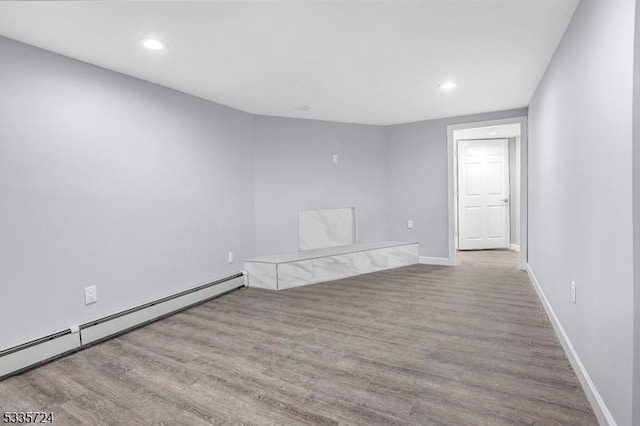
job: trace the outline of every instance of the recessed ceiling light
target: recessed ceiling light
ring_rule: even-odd
[[[142,46],[148,49],[153,50],[162,50],[166,48],[167,46],[168,45],[164,42],[160,40],[151,38],[145,38],[141,40],[141,42]]]
[[[458,86],[457,85],[455,82],[448,80],[450,81],[445,81],[439,84],[439,88],[442,90],[451,90]]]
[[[296,107],[295,109],[298,111],[308,111],[312,109],[312,106],[307,104],[305,105],[301,105]]]

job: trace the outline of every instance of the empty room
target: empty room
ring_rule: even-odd
[[[326,0],[282,1],[0,1],[0,424],[108,425],[575,425],[640,426],[640,11],[636,0]]]

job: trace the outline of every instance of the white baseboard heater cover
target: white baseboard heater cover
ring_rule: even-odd
[[[79,332],[73,332],[69,329],[4,350],[0,352],[0,380],[12,375],[19,373],[56,358],[109,338],[186,309],[244,286],[245,277],[241,272],[234,275],[197,287],[96,320],[88,322],[79,326]]]
[[[239,274],[230,279],[226,279],[174,295],[97,320],[79,326],[82,345],[94,343],[124,332],[177,312],[230,291],[244,286],[243,274]]]
[[[6,376],[16,374],[33,366],[56,358],[63,354],[77,350],[80,346],[80,342],[79,333],[73,333],[69,330],[61,332],[14,347],[0,352],[0,380]]]

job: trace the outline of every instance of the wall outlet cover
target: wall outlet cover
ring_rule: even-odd
[[[573,304],[576,304],[576,284],[573,280],[571,283],[571,299]]]
[[[229,252],[228,255],[228,263],[233,263],[234,259],[234,254],[233,252]]]
[[[408,220],[407,223],[407,228],[409,229],[413,229],[414,227],[414,221],[412,220]]]
[[[89,286],[91,287],[87,287],[84,289],[85,295],[85,303],[86,305],[97,302],[97,287],[95,286]]]

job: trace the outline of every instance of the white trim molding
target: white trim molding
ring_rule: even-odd
[[[435,257],[419,256],[419,264],[436,265],[453,265],[454,263],[452,259],[450,258],[439,257]]]
[[[518,252],[520,252],[520,245],[516,244],[511,244],[510,246],[510,250]]]
[[[527,271],[531,281],[546,312],[561,344],[577,376],[588,399],[600,424],[610,426],[618,426],[597,389],[568,336],[548,300],[530,265],[527,263]]]

